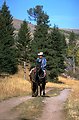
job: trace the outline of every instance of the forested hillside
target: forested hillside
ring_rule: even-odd
[[[72,32],[73,31],[75,35],[75,38],[73,39],[74,42],[74,39],[76,40],[76,44],[75,47],[76,49],[75,54],[75,58],[76,62],[75,60],[76,67],[75,70],[76,68],[76,73],[77,75],[74,75],[74,77],[77,76],[79,79],[78,74],[79,57],[79,51],[78,47],[79,39],[79,30],[77,29],[66,29],[62,28],[64,29],[59,29],[60,32],[65,35],[65,39],[67,44],[69,43],[69,39],[71,39],[69,37]],[[66,62],[67,68],[69,72],[68,71],[68,75],[71,75],[72,77],[71,72],[72,74],[73,64],[72,55],[70,55],[74,52],[71,50],[70,51],[71,47],[69,50],[69,48],[68,46],[69,51],[68,49],[68,58],[66,58]],[[23,22],[22,20],[14,19],[13,20],[13,25],[15,29],[15,30],[16,35],[19,29],[20,29],[21,25]],[[29,23],[28,21],[28,25],[30,29],[32,35],[33,35],[35,28],[35,27],[31,22]],[[52,29],[50,25],[49,31],[51,31],[53,28]],[[74,47],[71,48],[74,49]],[[70,52],[71,51],[73,52]],[[67,71],[66,72],[67,74]]]
[[[47,62],[47,68],[49,79],[57,81],[59,79],[57,79],[60,74],[64,73],[68,75],[74,75],[77,73],[79,64],[79,39],[78,30],[69,29],[67,30],[63,29],[59,29],[57,25],[54,25],[52,28],[50,25],[50,21],[49,14],[48,16],[44,10],[43,11],[43,6],[38,5],[33,8],[29,8],[29,10],[27,10],[28,16],[30,19],[28,23],[26,20],[22,21],[21,20],[13,19],[12,15],[11,15],[9,10],[6,4],[6,2],[5,1],[0,10],[0,19],[1,17],[0,26],[0,64],[0,74],[6,73],[11,74],[12,74],[16,73],[18,69],[17,68],[18,64],[24,65],[24,71],[25,71],[27,63],[29,63],[31,67],[34,67],[36,63],[35,62],[38,52],[43,51],[45,58],[46,56]],[[34,26],[31,22],[34,21],[35,21],[36,25]]]

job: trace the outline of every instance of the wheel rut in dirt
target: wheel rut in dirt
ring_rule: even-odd
[[[38,120],[65,120],[64,106],[64,104],[67,99],[70,92],[70,89],[65,89],[61,91],[59,95],[54,97],[48,98],[47,98],[44,100],[45,106],[43,110],[43,114],[42,115]]]
[[[5,101],[0,102],[0,120],[16,120],[14,118],[17,116],[19,115],[15,112],[10,111],[15,107],[24,102],[27,100],[32,99],[32,97],[31,96],[27,96],[25,97],[15,97],[8,100],[3,100]]]
[[[0,103],[0,120],[18,120],[19,113],[16,113],[16,111],[11,111],[13,108],[28,100],[31,99],[35,98],[30,96],[26,96],[24,97],[14,97],[7,100],[5,100],[1,102]],[[51,89],[52,88],[48,88],[47,90],[46,88],[46,92],[50,91]]]
[[[70,89],[69,91],[69,89],[65,89],[61,91],[60,94],[60,95],[53,97],[45,97],[44,101],[42,101],[46,104],[45,105],[42,116],[37,120],[64,120],[64,115],[63,111],[64,103],[67,99],[69,94]],[[19,113],[15,112],[17,111],[12,111],[13,108],[26,101],[30,99],[32,99],[35,97],[27,96],[25,97],[15,97],[8,100],[3,100],[5,101],[0,102],[0,120],[20,120],[18,119],[19,117]],[[49,91],[53,89],[51,88],[47,89],[46,90],[47,93]]]

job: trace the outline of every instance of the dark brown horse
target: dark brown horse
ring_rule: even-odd
[[[37,65],[36,67],[31,70],[30,77],[32,89],[32,96],[34,97],[38,96],[38,85],[40,89],[40,97],[42,95],[42,91],[44,96],[45,94],[45,83],[46,85],[45,80],[44,72],[41,68],[40,65]]]

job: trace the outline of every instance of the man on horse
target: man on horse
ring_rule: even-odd
[[[43,52],[39,52],[41,53],[38,53],[38,58],[36,60],[36,66],[39,65],[40,65],[41,69],[44,73],[45,80],[46,78],[46,65],[47,61],[43,54]],[[34,71],[36,72],[36,67],[32,68],[34,69],[31,69],[30,73],[29,76],[33,70]],[[38,76],[38,73],[36,73],[36,80]]]
[[[39,52],[41,53],[38,53],[38,57],[36,61],[36,63],[40,63],[41,64],[41,68],[43,71],[45,76],[46,74],[46,62],[47,62],[45,57],[43,56],[43,52]]]
[[[46,78],[46,59],[43,54],[43,52],[39,52],[41,53],[38,53],[38,58],[36,60],[36,66],[35,67],[31,69],[30,74],[29,74],[32,85],[32,96],[37,96],[38,94],[38,86],[40,86],[40,96],[43,91],[43,95],[45,95],[45,86],[47,81]]]

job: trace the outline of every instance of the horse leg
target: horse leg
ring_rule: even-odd
[[[42,84],[40,84],[40,97],[42,93]]]
[[[37,97],[38,95],[38,84],[36,84],[36,92],[35,93]]]
[[[43,94],[45,97],[45,89],[43,89]]]
[[[32,97],[36,97],[38,94],[38,88],[36,83],[34,81],[32,84]]]
[[[44,97],[45,95],[45,81],[42,85],[43,93]]]
[[[33,81],[32,86],[32,97],[35,97],[35,85]]]

